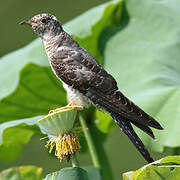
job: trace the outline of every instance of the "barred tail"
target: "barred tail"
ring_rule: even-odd
[[[148,151],[145,147],[143,143],[137,135],[133,128],[132,129],[131,123],[126,120],[123,120],[119,115],[112,113],[110,113],[110,114],[115,121],[123,132],[126,134],[135,146],[145,159],[148,163],[150,163],[154,161],[150,155]]]

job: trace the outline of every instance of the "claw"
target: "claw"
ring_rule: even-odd
[[[74,108],[83,109],[83,107],[78,105],[74,105],[71,103],[70,103],[65,107],[70,108]]]
[[[81,110],[82,109],[84,108],[81,106],[76,105],[72,105],[70,102],[67,106],[59,108],[52,110],[49,111],[49,114],[53,113],[64,110],[68,109],[77,108]]]

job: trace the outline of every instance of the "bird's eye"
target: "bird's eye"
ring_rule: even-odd
[[[45,24],[49,21],[48,20],[44,18],[39,21],[43,24]]]

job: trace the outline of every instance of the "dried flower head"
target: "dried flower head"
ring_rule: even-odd
[[[78,138],[76,134],[72,132],[68,132],[70,133],[63,134],[58,136],[59,137],[54,137],[49,140],[46,146],[46,147],[50,146],[50,148],[49,152],[51,153],[54,146],[55,146],[55,154],[60,160],[65,159],[70,160],[71,155],[74,155],[80,148],[80,146]]]

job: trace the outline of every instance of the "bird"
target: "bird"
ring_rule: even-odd
[[[133,129],[132,124],[136,126],[146,133],[155,140],[153,132],[150,127],[161,130],[164,128],[153,118],[121,93],[118,88],[116,81],[87,50],[80,46],[63,28],[61,24],[55,16],[47,13],[43,13],[34,16],[27,20],[22,21],[20,24],[26,24],[32,27],[34,31],[42,40],[52,70],[59,80],[61,80],[64,88],[67,92],[67,98],[69,102],[69,106],[76,106],[84,108],[88,108],[91,104],[99,109],[108,113],[120,128],[129,138],[147,162],[150,163],[154,161],[150,154],[141,140]]]

